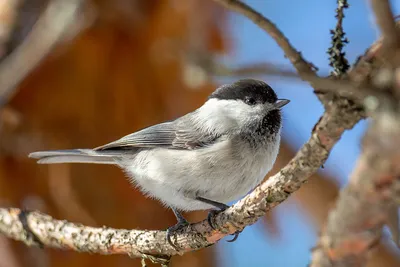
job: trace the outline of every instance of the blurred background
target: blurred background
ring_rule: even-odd
[[[210,0],[70,0],[80,6],[56,44],[48,48],[39,65],[35,64],[17,88],[4,92],[5,76],[0,76],[0,205],[37,209],[58,218],[93,226],[107,226],[116,228],[165,229],[177,222],[172,212],[164,208],[156,201],[147,199],[130,185],[121,171],[112,166],[90,165],[37,165],[25,156],[30,152],[38,150],[95,147],[147,126],[180,116],[200,106],[211,91],[221,84],[245,77],[253,77],[265,80],[277,91],[279,97],[291,99],[292,103],[284,108],[283,145],[272,175],[288,162],[298,148],[309,138],[312,128],[324,110],[308,84],[299,81],[248,71],[250,66],[269,62],[285,70],[292,70],[290,64],[273,40],[255,25],[242,16],[228,12]],[[368,122],[364,121],[345,134],[333,151],[325,167],[288,200],[251,227],[247,227],[235,243],[228,243],[223,240],[215,246],[182,256],[173,258],[171,266],[216,266],[220,267],[265,266],[306,266],[320,229],[338,193],[339,188],[345,184],[360,151],[359,143]],[[247,3],[275,22],[306,59],[314,63],[324,76],[330,72],[327,50],[330,45],[330,30],[335,27],[336,1],[248,0]],[[49,10],[49,5],[61,0],[0,0],[0,71],[10,70],[7,79],[13,80],[20,69],[11,68],[5,63],[20,49],[25,49],[21,70],[30,65],[30,60],[43,51],[47,39],[58,25],[63,25],[62,17],[68,12],[67,7]],[[31,248],[0,236],[0,267],[127,266],[140,266],[140,261],[126,256],[105,256],[47,249]],[[345,13],[344,27],[350,42],[345,49],[351,64],[379,37],[368,1],[349,1],[350,7]],[[386,235],[371,257],[369,266],[400,266],[400,257]],[[204,219],[207,212],[193,212],[185,215],[192,222]],[[51,15],[47,26],[38,31],[37,26],[45,11]],[[395,15],[400,13],[400,1],[392,1]],[[242,73],[236,69],[248,69]]]

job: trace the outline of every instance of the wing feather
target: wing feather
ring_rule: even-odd
[[[173,121],[155,125],[126,136],[118,140],[102,146],[95,148],[95,150],[113,150],[124,149],[147,148],[162,147],[174,149],[198,149],[209,145],[216,141],[221,136],[212,135],[201,131],[194,126],[194,124],[187,121]]]

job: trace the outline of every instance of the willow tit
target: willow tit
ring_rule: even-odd
[[[278,99],[276,94],[270,86],[264,82],[251,79],[243,79],[231,84],[224,85],[215,90],[200,108],[175,120],[151,126],[110,143],[93,149],[83,149],[44,151],[31,153],[29,157],[39,159],[38,163],[46,164],[61,163],[91,163],[116,165],[126,171],[131,180],[144,194],[157,199],[173,210],[178,222],[175,226],[168,228],[167,235],[168,242],[175,247],[170,238],[171,233],[188,224],[180,212],[185,211],[214,209],[223,210],[227,208],[227,203],[238,199],[248,193],[260,183],[273,166],[279,151],[281,124],[281,108],[290,101],[285,99]]]

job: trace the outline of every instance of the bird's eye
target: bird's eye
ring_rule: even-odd
[[[245,99],[245,103],[249,105],[255,105],[256,104],[256,100],[254,98],[250,97],[246,97]]]

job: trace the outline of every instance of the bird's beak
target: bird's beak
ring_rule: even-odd
[[[290,102],[290,100],[286,99],[279,99],[274,103],[274,107],[275,109],[279,109],[281,108]]]

